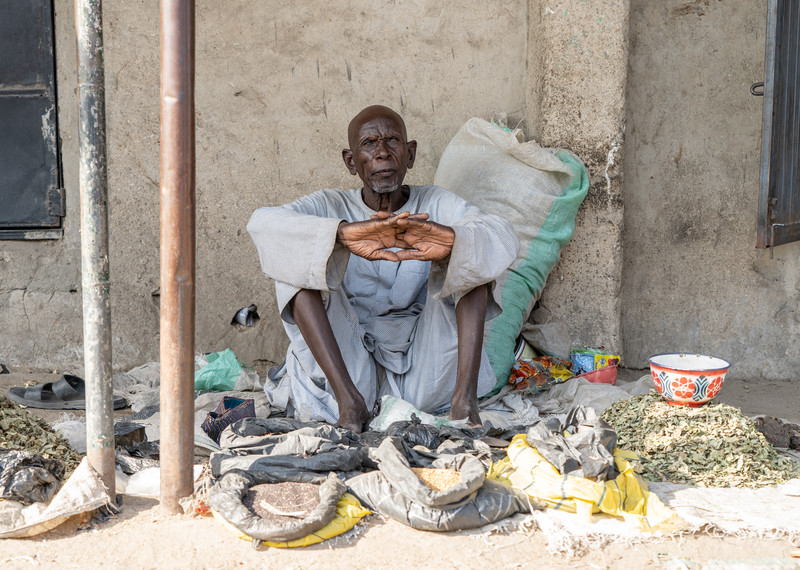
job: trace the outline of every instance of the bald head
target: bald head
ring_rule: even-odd
[[[401,116],[393,110],[385,106],[379,105],[373,105],[363,109],[350,122],[348,128],[348,142],[351,149],[355,149],[357,145],[359,131],[364,124],[379,118],[388,119],[396,123],[402,133],[404,143],[407,139],[407,135],[405,123]]]
[[[342,150],[342,157],[350,173],[359,176],[364,184],[363,188],[367,194],[367,200],[373,194],[390,194],[400,190],[407,170],[413,167],[416,151],[416,141],[408,141],[405,124],[399,114],[386,106],[374,105],[364,109],[353,118],[348,127],[348,141],[351,148]]]

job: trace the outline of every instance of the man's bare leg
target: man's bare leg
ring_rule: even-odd
[[[365,422],[369,420],[370,415],[363,398],[353,382],[348,372],[323,305],[319,290],[301,289],[290,302],[290,309],[297,325],[312,354],[332,387],[339,409],[337,425],[355,432],[360,433]]]
[[[485,319],[487,309],[489,289],[488,285],[483,285],[475,288],[459,300],[456,309],[458,344],[457,378],[451,402],[450,419],[454,420],[467,418],[470,424],[476,427],[481,425],[479,414],[477,388],[481,357]]]

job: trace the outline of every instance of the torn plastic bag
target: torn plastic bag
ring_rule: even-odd
[[[2,450],[0,454],[0,499],[11,500],[27,503],[49,502],[61,487],[61,481],[65,473],[65,468],[62,462],[56,459],[47,459],[38,454],[17,450]]]
[[[334,474],[329,474],[319,487],[320,502],[309,514],[295,522],[285,522],[269,521],[259,516],[246,507],[243,501],[249,489],[254,485],[271,482],[260,472],[231,471],[223,476],[209,491],[209,504],[212,509],[240,531],[257,540],[282,542],[296,540],[311,534],[330,523],[336,515],[337,503],[346,490],[346,485]]]
[[[599,416],[593,408],[578,405],[571,410],[563,424],[553,417],[548,422],[539,421],[528,429],[526,437],[528,444],[534,446],[540,454],[562,474],[588,478],[597,481],[604,481],[616,478],[620,474],[615,466],[613,451],[617,438],[615,430]],[[565,438],[564,432],[571,434]]]
[[[445,439],[438,447],[433,450],[429,450],[419,445],[412,447],[406,446],[406,450],[407,456],[410,462],[418,465],[427,467],[431,465],[434,460],[446,455],[467,454],[476,458],[482,463],[485,469],[489,468],[493,461],[493,455],[492,450],[489,445],[482,441],[477,439]],[[376,467],[379,462],[375,457],[375,451],[371,450],[369,455],[371,460],[376,463]],[[504,450],[500,452],[504,455]]]
[[[433,468],[454,470],[460,472],[461,480],[445,490],[432,490],[412,471],[403,442],[395,437],[388,437],[374,453],[379,462],[379,471],[356,476],[348,481],[349,489],[368,507],[418,530],[445,531],[473,528],[510,516],[518,512],[528,512],[528,504],[523,495],[501,483],[485,479],[485,471],[480,461],[471,455],[459,454],[440,457],[430,464]]]
[[[152,459],[157,461],[160,457],[160,441],[145,441],[131,446],[125,446],[124,449],[130,456],[138,458]]]
[[[58,526],[74,515],[91,512],[101,508],[109,508],[114,504],[98,474],[89,465],[88,459],[84,457],[79,465],[48,505],[37,503],[25,506],[15,501],[0,501],[0,539],[31,537],[45,532]]]

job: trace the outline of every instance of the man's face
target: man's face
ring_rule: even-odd
[[[343,151],[343,158],[351,174],[358,174],[366,189],[381,194],[393,192],[401,187],[406,171],[413,166],[417,141],[407,141],[403,124],[391,116],[378,114],[367,118],[351,132],[350,143],[351,149]]]

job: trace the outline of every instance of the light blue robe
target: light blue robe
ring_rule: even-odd
[[[339,410],[329,384],[313,358],[288,308],[288,303],[301,288],[319,290],[349,373],[370,409],[381,395],[394,394],[426,412],[447,409],[455,384],[457,356],[456,302],[465,294],[480,285],[490,283],[516,259],[519,242],[510,224],[500,217],[483,213],[457,196],[437,186],[412,186],[408,202],[397,212],[428,213],[431,221],[452,227],[456,235],[451,255],[441,262],[405,261],[370,261],[352,254],[335,240],[339,223],[367,220],[377,212],[364,205],[360,190],[322,190],[285,206],[260,208],[253,213],[247,228],[257,248],[264,274],[276,280],[277,301],[290,344],[285,361],[270,371],[265,390],[272,405],[292,411],[298,419],[336,422]],[[496,380],[483,350],[478,385],[479,396],[491,390]],[[490,295],[487,321],[501,312],[496,299]]]

